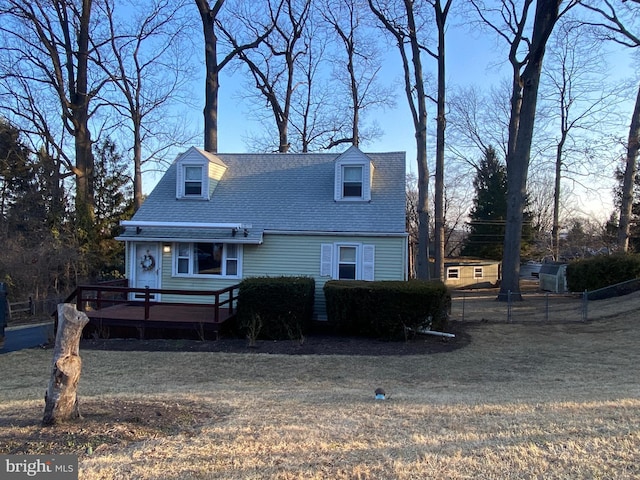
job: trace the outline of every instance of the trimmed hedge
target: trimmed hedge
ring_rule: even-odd
[[[299,339],[308,331],[312,319],[315,285],[313,278],[307,277],[256,277],[243,280],[239,285],[237,316],[238,324],[253,341],[257,338],[274,340]]]
[[[445,327],[451,300],[450,292],[442,282],[413,281],[378,281],[374,282],[354,281],[333,281],[326,282],[324,289],[328,320],[338,333],[386,339],[406,339],[407,328],[414,330],[430,326],[435,330],[440,330]]]
[[[595,257],[570,263],[567,267],[567,284],[569,291],[576,292],[591,291],[613,285],[640,277],[640,255],[636,254],[615,254],[617,255]]]

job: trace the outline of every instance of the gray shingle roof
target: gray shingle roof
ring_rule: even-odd
[[[170,167],[134,217],[133,221],[228,223],[236,222],[251,225],[251,232],[271,230],[321,232],[390,233],[405,233],[405,152],[366,154],[374,165],[371,202],[334,202],[334,162],[341,154],[215,154],[228,168],[209,200],[176,199],[176,162]],[[147,232],[137,236],[130,226],[122,237],[147,238]],[[155,231],[158,236],[163,232]]]

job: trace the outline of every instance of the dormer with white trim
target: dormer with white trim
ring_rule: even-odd
[[[374,168],[373,164],[369,158],[356,147],[352,146],[337,158],[335,162],[335,173],[334,200],[337,202],[367,202],[371,201],[371,196]]]
[[[193,147],[192,147],[176,159],[176,199],[209,200],[219,182],[225,173],[227,166],[215,155]]]

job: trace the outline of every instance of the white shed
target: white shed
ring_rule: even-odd
[[[539,286],[541,290],[548,291],[555,293],[563,293],[567,292],[566,272],[567,268],[567,264],[553,263],[546,263],[541,266],[539,273]]]

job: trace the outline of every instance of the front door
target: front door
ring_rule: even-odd
[[[134,278],[133,287],[138,288],[145,288],[156,289],[159,285],[160,266],[159,247],[157,243],[144,243],[140,242],[134,244],[135,273]],[[143,299],[144,295],[136,292],[133,299]],[[151,300],[158,300],[157,295],[151,294]]]

